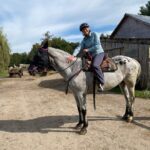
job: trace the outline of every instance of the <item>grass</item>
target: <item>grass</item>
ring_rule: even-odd
[[[8,77],[8,70],[4,70],[6,71],[1,71],[0,73],[0,77],[4,78],[2,77]]]
[[[142,91],[138,90],[135,90],[135,97],[143,98],[146,99],[150,99],[150,90],[140,90]],[[111,92],[119,94],[122,94],[120,89],[121,88],[117,87],[113,89],[112,88]]]
[[[150,99],[150,90],[146,90],[140,91],[136,90],[135,95],[137,97],[145,98],[146,99]]]

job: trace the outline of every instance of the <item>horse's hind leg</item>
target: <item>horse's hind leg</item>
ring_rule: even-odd
[[[135,84],[127,84],[128,89],[130,97],[129,99],[129,103],[128,116],[127,120],[128,122],[132,122],[133,120],[133,104],[135,100]]]
[[[125,84],[125,82],[122,82],[120,85],[121,90],[124,95],[126,102],[126,108],[125,113],[122,118],[122,119],[128,121],[126,122],[131,122],[133,119],[133,114],[132,107],[134,100],[134,87],[132,86],[130,87]]]

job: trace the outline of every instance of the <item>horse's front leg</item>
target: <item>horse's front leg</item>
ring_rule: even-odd
[[[87,110],[83,108],[82,110],[83,120],[83,126],[80,131],[79,134],[84,135],[87,133],[88,122],[87,117]]]
[[[75,96],[76,101],[79,114],[79,121],[75,128],[77,129],[81,129],[80,130],[79,134],[83,135],[87,133],[88,122],[87,117],[86,102],[86,95],[84,94],[79,94],[79,93],[76,95]]]
[[[74,93],[74,95],[76,102],[79,115],[79,120],[76,126],[75,125],[75,129],[80,129],[83,125],[83,119],[82,110],[80,106],[80,101],[77,93]]]
[[[79,99],[80,101],[80,107],[81,113],[83,118],[82,119],[83,125],[79,133],[79,134],[83,135],[87,133],[88,122],[87,117],[86,101],[86,95],[84,94],[83,93]]]
[[[82,111],[78,105],[77,106],[79,114],[79,121],[75,127],[75,129],[80,129],[83,125],[83,118]]]

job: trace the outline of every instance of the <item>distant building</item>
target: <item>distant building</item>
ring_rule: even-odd
[[[120,55],[124,55],[137,59],[140,63],[142,67],[142,73],[139,86],[144,89],[149,88],[150,90],[150,17],[148,16],[137,15],[131,14],[125,14],[121,21],[120,22],[110,36],[111,37],[101,37],[101,42],[103,47],[105,51],[109,53],[110,56]]]
[[[120,22],[111,35],[111,38],[140,38],[140,39],[142,38],[146,39],[144,38],[150,38],[150,16],[137,15],[129,14],[125,14],[121,21]]]

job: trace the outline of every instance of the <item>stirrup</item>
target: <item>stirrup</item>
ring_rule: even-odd
[[[99,84],[97,92],[98,91],[99,92],[103,92],[104,90],[103,86],[101,85],[103,84]]]

